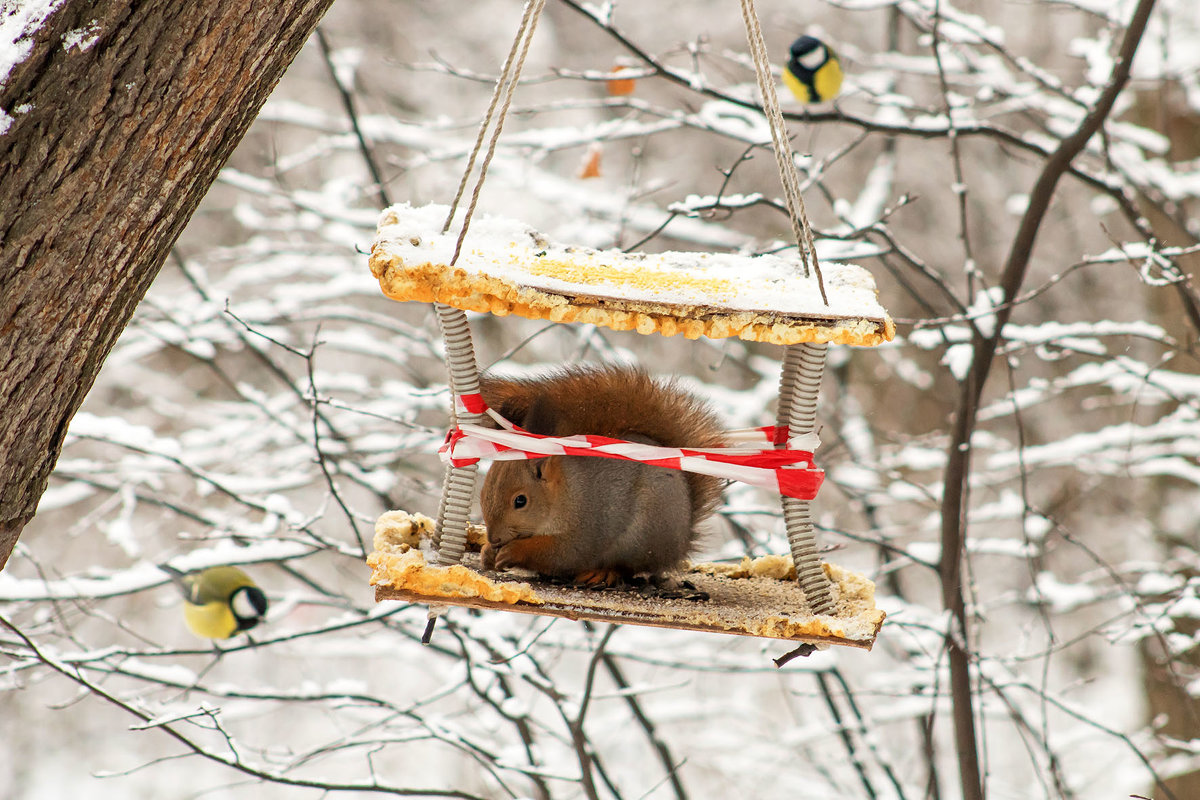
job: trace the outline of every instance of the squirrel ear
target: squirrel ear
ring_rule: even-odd
[[[533,473],[536,479],[553,485],[561,482],[562,472],[562,468],[559,457],[546,457],[534,459],[530,462],[533,469]]]

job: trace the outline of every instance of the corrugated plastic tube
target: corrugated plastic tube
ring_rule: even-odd
[[[817,401],[828,348],[827,343],[804,343],[786,346],[781,377],[779,407],[776,424],[788,427],[790,437],[814,432],[815,428]],[[797,572],[797,579],[814,614],[830,614],[833,609],[831,590],[818,554],[809,501],[786,497],[782,497],[783,514],[791,552]]]

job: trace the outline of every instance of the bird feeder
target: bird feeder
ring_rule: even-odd
[[[483,415],[477,367],[466,310],[564,323],[587,323],[650,335],[743,339],[782,345],[782,372],[776,425],[768,431],[771,446],[791,452],[792,463],[774,470],[792,557],[769,556],[736,564],[694,564],[680,576],[685,592],[644,592],[636,587],[596,591],[529,574],[485,572],[468,539],[483,543],[477,527],[469,524],[478,464],[458,461],[450,454],[437,521],[396,511],[384,515],[376,526],[376,550],[368,558],[377,600],[420,602],[435,608],[455,605],[579,619],[774,638],[820,646],[834,644],[870,649],[885,615],[875,607],[872,581],[819,559],[810,510],[822,473],[811,463],[818,393],[828,345],[876,346],[894,337],[894,323],[878,302],[872,275],[856,265],[825,263],[819,267],[753,1],[740,2],[800,257],[685,252],[629,253],[561,244],[519,222],[485,215],[472,223],[473,212],[544,0],[529,0],[452,207],[395,205],[382,213],[369,264],[385,295],[395,300],[434,303],[445,341],[455,431],[478,425]],[[497,120],[474,192],[464,214],[457,208],[493,117]],[[419,546],[421,532],[428,533],[432,547]],[[795,463],[798,450],[808,463]]]
[[[739,338],[783,345],[784,369],[777,425],[790,438],[813,434],[818,392],[828,344],[872,346],[892,339],[894,324],[877,301],[873,277],[860,266],[825,262],[822,267],[828,304],[822,300],[815,276],[805,277],[796,262],[781,257],[685,252],[642,254],[563,245],[516,221],[487,216],[473,222],[454,267],[450,267],[457,236],[441,231],[449,207],[397,205],[383,212],[369,262],[384,294],[393,300],[435,302],[443,321],[454,392],[461,398],[478,394],[474,351],[464,310],[567,323],[586,323],[649,334]],[[414,528],[421,529],[419,517],[385,515],[378,528],[377,551],[370,557],[377,600],[394,599],[438,605],[459,605],[584,619],[870,647],[884,616],[873,604],[873,585],[865,578],[818,560],[808,499],[784,496],[783,506],[797,577],[786,558],[768,557],[736,565],[694,564],[682,577],[695,591],[668,598],[634,588],[598,592],[532,576],[482,572],[467,540],[476,469],[473,465],[449,469],[440,514],[431,536],[438,552],[436,563],[428,563],[420,549],[397,545]],[[470,404],[458,402],[458,424],[472,420]]]

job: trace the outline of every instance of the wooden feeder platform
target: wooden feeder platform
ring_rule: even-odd
[[[649,585],[600,590],[565,584],[523,571],[519,574],[482,571],[477,553],[466,552],[462,564],[446,567],[428,564],[418,542],[433,531],[432,519],[395,510],[382,515],[376,526],[375,552],[368,558],[377,599],[490,609],[584,620],[780,639],[822,645],[835,644],[870,649],[886,615],[874,605],[874,584],[868,579],[828,563],[823,565],[832,585],[835,606],[833,614],[813,615],[791,569],[790,556],[768,556],[735,564],[695,564],[674,577],[679,585],[665,589]],[[482,541],[482,529],[473,526],[472,539]]]

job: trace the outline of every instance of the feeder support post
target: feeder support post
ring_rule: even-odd
[[[479,373],[466,312],[441,303],[434,303],[444,342],[452,396],[452,424],[479,423],[483,415],[462,411],[454,400],[458,396],[479,394]],[[440,566],[448,566],[460,563],[466,546],[467,538],[467,525],[472,503],[478,469],[478,463],[463,467],[451,467],[447,469],[437,519],[434,542],[438,550]]]
[[[785,439],[815,431],[816,406],[828,348],[828,343],[804,343],[785,347],[776,425],[787,430]],[[798,581],[803,589],[814,614],[827,614],[832,612],[832,600],[829,582],[825,576],[817,549],[810,507],[811,501],[783,496],[782,502],[785,525]]]

